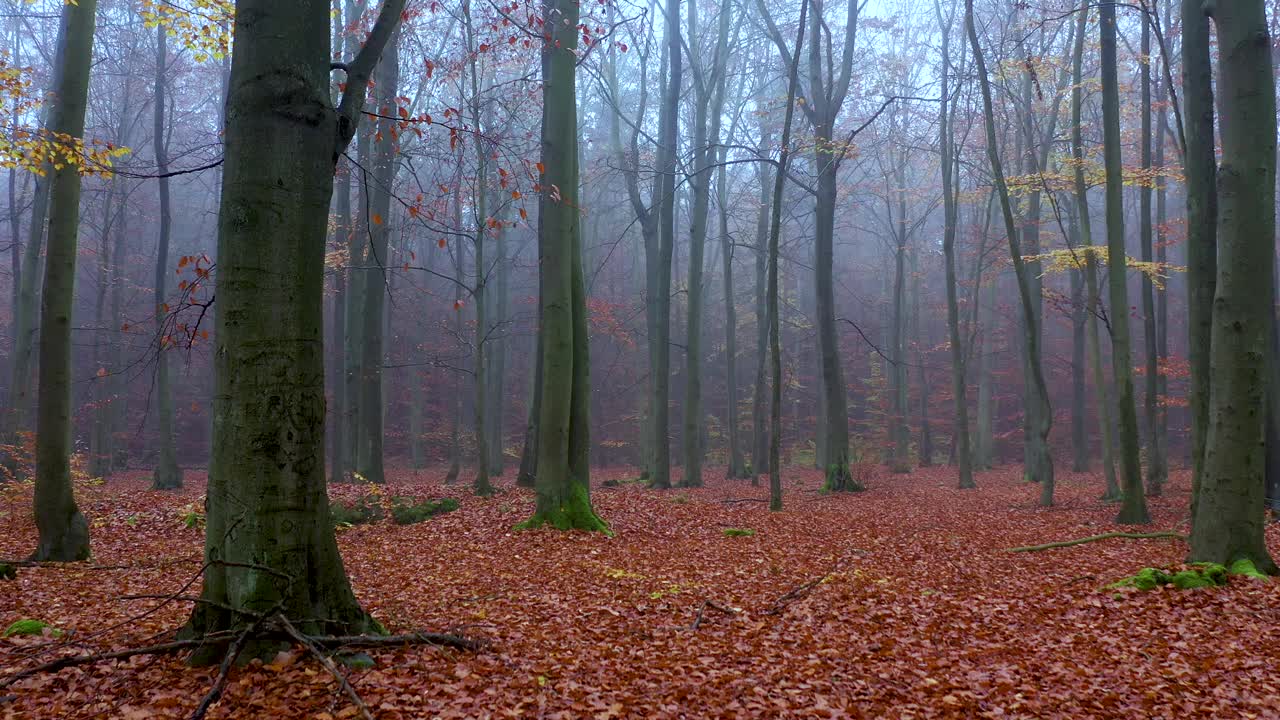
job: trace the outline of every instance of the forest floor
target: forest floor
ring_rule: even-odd
[[[425,647],[375,651],[376,667],[350,671],[350,679],[376,717],[590,717],[1189,718],[1280,717],[1280,584],[1233,577],[1226,588],[1106,591],[1105,586],[1146,566],[1177,567],[1186,547],[1180,540],[1110,540],[1043,552],[1011,554],[1002,549],[1115,531],[1116,506],[1100,503],[1100,478],[1061,472],[1057,507],[1037,508],[1038,489],[1023,482],[1016,467],[979,474],[979,490],[957,491],[951,468],[933,468],[898,477],[876,476],[868,493],[823,496],[816,471],[788,470],[785,513],[768,512],[765,488],[717,479],[703,489],[656,492],[632,485],[594,490],[595,505],[617,536],[511,531],[533,509],[532,493],[508,488],[494,498],[473,498],[465,485],[444,487],[439,473],[394,471],[389,493],[458,498],[462,508],[415,525],[373,524],[343,530],[338,538],[358,599],[392,631],[450,631],[488,640],[487,650],[471,652]],[[175,593],[201,566],[202,530],[186,527],[182,516],[201,503],[204,479],[191,472],[179,493],[152,492],[142,474],[78,489],[92,532],[95,569],[79,566],[19,569],[16,581],[0,581],[0,629],[21,618],[37,618],[69,633],[64,638],[14,637],[0,640],[0,677],[69,650],[107,650],[139,645],[183,622],[190,605],[171,603],[139,621],[128,619],[159,603],[124,595]],[[215,680],[216,669],[190,669],[177,657],[142,657],[29,678],[0,692],[0,718],[187,718]],[[273,663],[237,669],[208,718],[345,718],[357,715],[329,673],[301,653],[282,653]],[[35,544],[29,485],[0,488],[0,557],[23,557]],[[1152,500],[1153,530],[1186,529],[1189,477],[1179,471],[1165,496]],[[595,482],[629,476],[620,469],[595,471]],[[1280,525],[1267,530],[1272,552],[1280,555]],[[338,486],[336,497],[354,497],[362,489]],[[728,536],[726,528],[753,529],[754,536]]]

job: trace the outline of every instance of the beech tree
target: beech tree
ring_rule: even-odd
[[[269,0],[238,0],[225,130],[225,155],[218,242],[215,422],[208,490],[204,588],[184,633],[194,636],[248,626],[256,614],[275,610],[290,618],[303,633],[358,633],[381,629],[355,599],[338,552],[325,484],[322,289],[325,238],[336,163],[357,130],[369,78],[400,20],[404,0],[386,0],[361,51],[345,66],[346,84],[336,109],[329,96],[330,49],[328,0],[302,0],[287,7]],[[252,640],[242,651],[248,657],[273,655],[277,645],[265,638]],[[192,660],[210,663],[228,651],[227,643],[211,643]]]
[[[81,184],[80,167],[73,163],[49,171],[49,213],[48,244],[40,311],[39,368],[34,507],[39,539],[33,560],[73,561],[87,559],[90,553],[88,523],[75,501],[71,477],[72,364],[71,359],[71,328],[79,222]],[[84,134],[95,24],[96,0],[81,0],[76,4],[67,4],[62,8],[52,104],[46,129],[57,137],[80,140]],[[36,243],[27,252],[39,252]]]

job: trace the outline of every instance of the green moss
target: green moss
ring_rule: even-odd
[[[61,637],[64,633],[60,630],[53,627],[42,621],[34,619],[21,619],[11,624],[0,637],[41,635],[47,627],[53,637]]]
[[[1202,587],[1213,587],[1218,584],[1208,577],[1195,570],[1187,570],[1174,573],[1171,577],[1171,584],[1180,589],[1188,589]]]
[[[415,503],[411,498],[399,497],[392,497],[391,513],[393,522],[399,525],[404,525],[420,523],[434,516],[458,509],[459,503],[454,498],[446,498],[438,500],[429,500]]]
[[[751,537],[756,535],[756,531],[754,529],[746,528],[723,528],[722,533],[727,537]]]
[[[670,502],[680,505],[689,504],[691,501],[691,497],[686,493],[682,492],[674,495],[670,498]]]
[[[339,501],[333,501],[330,505],[330,511],[335,525],[355,525],[375,523],[384,517],[383,509],[377,499],[370,496],[364,496],[351,503],[346,503]]]
[[[550,527],[563,531],[580,530],[591,532],[602,532],[610,536],[614,535],[607,525],[594,511],[586,488],[578,482],[572,482],[567,495],[557,507],[550,508],[540,507],[531,518],[515,526],[515,530],[529,530]],[[542,498],[539,498],[539,505],[543,504]]]
[[[1172,585],[1179,589],[1186,589],[1221,586],[1227,583],[1227,569],[1221,565],[1210,563],[1192,564],[1188,569],[1171,573],[1162,569],[1150,567],[1143,569],[1134,575],[1120,580],[1107,586],[1107,590],[1127,587],[1133,587],[1143,591],[1149,591],[1163,585]]]
[[[1270,578],[1266,574],[1259,571],[1253,561],[1248,558],[1239,558],[1232,562],[1227,571],[1230,575],[1237,575],[1256,579],[1266,580]]]

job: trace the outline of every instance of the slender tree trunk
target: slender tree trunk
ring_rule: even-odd
[[[1104,129],[1104,156],[1106,175],[1106,222],[1108,242],[1108,277],[1111,313],[1109,317],[1111,330],[1113,369],[1119,413],[1120,437],[1120,473],[1123,498],[1117,521],[1124,524],[1142,524],[1150,521],[1144,495],[1139,454],[1139,444],[1131,363],[1126,260],[1123,209],[1123,189],[1116,52],[1116,16],[1114,4],[1103,4],[1100,8],[1102,97]]]
[[[170,192],[168,176],[167,137],[168,119],[166,112],[167,29],[158,26],[154,104],[153,144],[158,175],[160,212],[159,223],[159,240],[155,273],[153,308],[156,317],[157,349],[155,380],[158,440],[158,461],[153,473],[152,488],[162,490],[181,488],[183,484],[183,473],[177,462],[174,429],[174,410],[169,374],[169,350],[173,343],[165,329],[169,314],[165,310],[166,279],[169,273],[169,258],[171,227]]]
[[[941,54],[942,62],[939,121],[939,138],[944,216],[943,252],[947,307],[947,317],[952,365],[952,387],[955,415],[952,446],[955,450],[960,489],[971,489],[977,487],[973,475],[973,462],[970,442],[967,393],[966,352],[960,328],[955,245],[958,222],[958,151],[952,141],[954,126],[951,104],[951,57],[950,50],[951,26],[950,19],[944,20],[939,0],[935,0],[935,11],[942,35]],[[981,286],[975,286],[975,295],[980,296]],[[954,2],[951,11],[954,18]]]
[[[1204,475],[1205,444],[1209,427],[1210,359],[1212,338],[1213,308],[1217,279],[1217,226],[1218,204],[1214,131],[1215,104],[1210,53],[1210,31],[1202,0],[1183,0],[1181,7],[1182,23],[1183,89],[1186,129],[1185,182],[1189,349],[1188,356],[1191,374],[1189,397],[1191,414],[1192,502],[1192,526],[1199,524],[1199,486]]]
[[[49,174],[50,196],[48,249],[41,300],[34,512],[40,542],[32,558],[36,560],[75,561],[89,558],[88,522],[75,503],[70,469],[72,421],[71,392],[71,323],[73,308],[81,185],[79,168],[71,163]],[[53,104],[50,110],[48,130],[61,136],[83,138],[95,24],[96,0],[82,0],[76,5],[65,5],[62,14]],[[30,251],[38,250],[38,243],[32,243]]]
[[[760,473],[768,470],[769,446],[769,435],[766,415],[768,406],[766,397],[769,356],[769,328],[767,316],[767,301],[768,236],[773,184],[772,165],[761,164],[759,173],[760,183],[760,193],[757,213],[755,267],[755,311],[757,331],[756,340],[756,369],[753,393],[752,416],[753,429],[751,471],[752,485],[758,486]],[[761,148],[767,148],[770,140],[766,120],[761,120]]]
[[[1030,281],[1010,203],[1008,191],[999,154],[993,106],[987,70],[978,37],[973,14],[973,0],[966,0],[966,25],[982,92],[988,156],[997,193],[999,198],[1023,311],[1026,346],[1034,392],[1036,426],[1030,437],[1033,445],[1033,464],[1029,469],[1030,479],[1041,483],[1040,505],[1049,506],[1053,501],[1054,479],[1052,459],[1048,451],[1047,440],[1053,418],[1041,363],[1039,324]]]
[[[1147,451],[1147,491],[1154,496],[1161,495],[1166,473],[1163,440],[1159,432],[1159,378],[1157,324],[1154,287],[1150,274],[1142,273],[1141,291],[1142,295],[1144,342],[1144,418],[1148,436]],[[1141,117],[1141,165],[1148,178],[1153,162],[1151,62],[1143,62],[1140,73]],[[1153,187],[1151,182],[1144,182],[1140,187],[1140,250],[1142,262],[1154,262],[1152,214]],[[1159,20],[1143,13],[1141,54],[1147,59],[1151,56],[1151,24]],[[1149,4],[1153,13],[1156,0]]]
[[[1092,225],[1084,167],[1083,132],[1083,89],[1082,66],[1088,14],[1088,0],[1083,0],[1077,19],[1073,65],[1072,106],[1072,151],[1074,170],[1074,185],[1079,229],[1085,256],[1086,312],[1086,331],[1090,364],[1094,382],[1099,418],[1098,422],[1102,445],[1103,472],[1105,480],[1104,501],[1119,500],[1120,494],[1115,469],[1113,445],[1113,426],[1111,413],[1113,398],[1109,392],[1102,360],[1101,341],[1098,322],[1101,309],[1096,254],[1089,249],[1093,247]]]
[[[725,420],[728,430],[728,465],[725,477],[732,479],[744,479],[749,477],[742,449],[739,414],[739,386],[737,356],[737,315],[733,264],[734,254],[734,244],[729,229],[728,182],[725,163],[726,151],[722,148],[718,155],[720,166],[717,179],[717,195],[719,232],[721,243],[726,324],[725,368],[726,386],[726,401]]]
[[[893,304],[891,343],[892,410],[890,429],[892,448],[890,467],[893,473],[910,473],[910,431],[907,423],[908,403],[908,376],[906,360],[906,259],[908,234],[906,214],[904,165],[906,160],[905,154],[896,165],[894,177],[898,188],[897,217],[894,223],[895,233]]]
[[[1264,539],[1267,376],[1275,309],[1258,298],[1274,298],[1275,242],[1276,104],[1270,38],[1262,0],[1240,0],[1233,3],[1218,3],[1212,10],[1218,36],[1219,90],[1222,103],[1221,130],[1222,160],[1218,175],[1220,255],[1212,318],[1209,418],[1203,473],[1197,491],[1198,507],[1190,539],[1190,560],[1232,564],[1242,560],[1271,575],[1280,572],[1269,553]]]

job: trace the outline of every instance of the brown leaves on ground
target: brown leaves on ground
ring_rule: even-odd
[[[743,482],[713,481],[704,489],[655,492],[630,484],[594,491],[593,499],[617,536],[511,531],[533,511],[530,492],[510,489],[491,499],[472,498],[463,487],[443,487],[439,474],[392,473],[397,494],[459,498],[462,509],[410,527],[383,523],[344,530],[339,537],[353,585],[365,606],[393,632],[417,629],[458,632],[490,639],[488,650],[469,654],[423,647],[375,652],[376,668],[350,671],[353,683],[377,718],[476,717],[646,718],[681,717],[1107,718],[1276,717],[1280,683],[1280,585],[1236,579],[1223,589],[1115,594],[1100,588],[1145,566],[1181,563],[1186,547],[1178,541],[1109,541],[1016,556],[1001,549],[1113,531],[1114,506],[1100,504],[1101,480],[1081,475],[1062,478],[1057,508],[1036,508],[1037,488],[1022,483],[1016,468],[980,474],[978,491],[955,491],[953,472],[939,467],[903,477],[878,476],[862,495],[821,495],[816,471],[788,471],[786,512],[771,515],[763,502],[722,502],[766,496]],[[0,627],[30,616],[72,633],[65,638],[17,637],[0,640],[0,674],[51,658],[50,643],[77,641],[79,652],[137,646],[184,621],[187,605],[168,605],[149,617],[110,629],[157,602],[121,600],[124,595],[174,593],[200,566],[202,531],[183,523],[184,508],[200,498],[204,482],[192,481],[178,494],[147,491],[147,477],[81,488],[82,506],[92,521],[96,568],[21,568],[16,581],[0,582]],[[149,657],[28,679],[0,694],[0,716],[18,718],[187,717],[213,681],[213,671],[189,669],[176,657]],[[290,717],[335,720],[356,715],[330,675],[303,654],[284,654],[273,663],[237,670],[209,718]],[[0,487],[0,557],[21,557],[35,543],[28,486]],[[1153,505],[1154,529],[1168,529],[1186,518],[1188,480],[1184,472]],[[596,472],[596,481],[628,477],[622,470]],[[334,496],[353,497],[364,488],[336,487]],[[754,529],[754,536],[728,536],[725,528]],[[1280,532],[1268,530],[1273,551],[1280,551]]]

